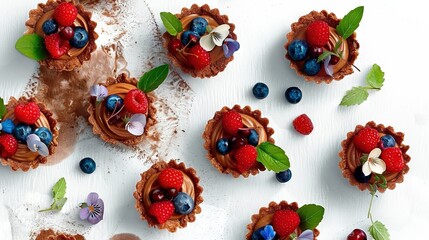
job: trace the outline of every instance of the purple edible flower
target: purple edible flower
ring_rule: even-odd
[[[260,231],[260,235],[265,239],[263,240],[273,240],[276,234],[276,232],[274,230],[272,225],[267,225],[263,228],[264,229]]]
[[[234,53],[235,51],[239,50],[240,46],[239,42],[238,42],[231,38],[226,38],[223,43],[223,45],[222,45],[225,57],[227,58],[231,57]]]
[[[333,75],[333,69],[332,65],[329,64],[331,59],[331,55],[328,55],[328,57],[324,59],[324,67],[326,74],[332,77]]]
[[[306,230],[299,235],[298,240],[313,240],[314,238],[314,234],[312,230],[306,229],[308,230]]]
[[[13,130],[15,127],[15,126],[12,120],[10,119],[5,119],[4,121],[0,122],[0,131],[1,131],[11,134]]]
[[[96,101],[99,102],[101,102],[104,98],[108,96],[108,91],[106,87],[102,85],[93,85],[90,90],[90,95],[96,97]]]
[[[80,219],[85,220],[83,219],[87,219],[89,223],[93,224],[97,224],[99,222],[103,219],[104,209],[104,204],[103,200],[99,198],[98,194],[94,192],[92,192],[88,195],[86,203],[81,203],[80,208],[81,206],[80,215]]]

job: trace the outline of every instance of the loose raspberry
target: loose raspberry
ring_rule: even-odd
[[[397,173],[402,171],[405,165],[404,159],[403,158],[402,151],[397,147],[393,147],[391,148],[387,148],[382,151],[380,158],[385,162],[386,166],[386,171],[392,173]]]
[[[5,134],[0,136],[0,149],[1,157],[5,158],[8,157],[13,156],[16,152],[18,147],[18,143],[16,139],[10,134]]]
[[[67,26],[71,26],[74,22],[78,14],[78,10],[77,9],[73,4],[65,2],[64,2],[57,6],[57,7],[54,12],[53,18],[61,25],[65,27]]]
[[[146,114],[148,109],[148,101],[145,93],[138,89],[133,89],[127,93],[124,99],[125,108],[128,112],[135,113],[139,113]]]
[[[199,45],[196,45],[190,49],[187,55],[187,57],[189,64],[198,70],[202,69],[209,65],[210,65],[211,61],[210,54],[205,50],[198,44]]]
[[[306,38],[308,43],[313,46],[321,47],[328,43],[329,39],[330,32],[329,31],[329,25],[325,22],[320,20],[312,23],[307,27]]]
[[[26,104],[22,103],[16,106],[14,111],[15,117],[19,122],[22,122],[30,125],[33,124],[39,119],[40,115],[40,110],[37,104],[33,102],[30,102]]]
[[[360,130],[356,136],[355,136],[353,141],[357,149],[363,152],[364,153],[368,153],[378,146],[379,140],[379,136],[378,131],[374,129],[369,127],[366,127],[361,130]]]
[[[168,189],[173,188],[179,190],[182,186],[184,177],[182,172],[173,168],[167,168],[162,171],[161,172],[158,177],[158,182],[161,187],[165,189]]]
[[[158,223],[161,224],[165,223],[173,214],[175,209],[173,203],[169,201],[164,201],[160,202],[156,202],[151,204],[149,208],[149,214],[153,216],[157,219]]]
[[[304,135],[309,135],[313,130],[313,125],[311,119],[305,114],[303,114],[294,119],[293,124],[295,130]]]
[[[272,220],[272,224],[275,231],[281,238],[283,238],[287,237],[294,232],[299,225],[300,224],[300,220],[299,216],[295,211],[289,210],[279,210],[274,213]]]
[[[54,34],[52,34],[45,37],[45,46],[48,51],[52,57],[53,58],[59,58],[62,56],[67,53],[70,48],[70,46],[69,41],[65,40],[62,40],[58,32]]]
[[[257,157],[257,152],[255,147],[251,145],[245,145],[237,150],[234,155],[234,157],[237,163],[237,168],[241,173],[245,172],[255,165]]]
[[[242,128],[243,126],[242,119],[241,115],[237,112],[233,110],[226,112],[223,114],[222,121],[222,125],[223,131],[232,136],[236,135],[238,132],[239,128]]]

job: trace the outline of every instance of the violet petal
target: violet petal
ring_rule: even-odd
[[[44,143],[40,141],[40,138],[36,135],[34,134],[30,134],[27,138],[27,147],[33,152],[37,152],[42,156],[44,157],[49,156],[49,151],[48,147]]]
[[[81,208],[80,211],[79,215],[81,220],[84,220],[88,218],[90,214],[89,209],[88,207],[84,207],[86,208]]]
[[[327,55],[329,56],[325,58],[324,61],[324,69],[326,73],[327,74],[332,77],[333,75],[333,70],[332,65],[329,64],[329,63],[331,59],[331,55]]]
[[[106,87],[102,85],[95,85],[91,87],[90,92],[91,96],[95,96],[97,102],[101,101],[108,95],[108,91]]]
[[[299,235],[298,240],[313,240],[314,238],[314,234],[312,230],[306,229],[308,230],[306,230]]]
[[[128,123],[127,123],[125,127],[127,131],[136,136],[139,136],[143,134],[146,123],[146,115],[142,114],[134,114],[130,119]]]
[[[97,204],[99,197],[97,193],[93,192],[92,192],[88,195],[87,200],[87,205],[90,206],[95,206],[93,205]]]
[[[238,42],[231,38],[226,38],[223,45],[224,54],[226,58],[228,58],[232,56],[235,52],[235,51],[239,50],[240,46],[239,42]]]
[[[224,56],[228,58],[229,55],[230,57],[229,53],[229,49],[227,43],[225,42],[222,46],[224,54]]]

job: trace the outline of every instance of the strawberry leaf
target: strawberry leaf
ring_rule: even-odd
[[[144,92],[147,93],[152,91],[156,89],[166,78],[168,74],[169,70],[169,66],[168,64],[164,64],[164,65],[159,66],[145,73],[140,79],[138,83],[138,88]]]
[[[6,106],[4,105],[4,101],[1,97],[0,100],[0,119],[2,119],[4,115],[5,115],[7,110],[6,111]]]
[[[168,33],[173,36],[174,36],[178,35],[176,34],[183,31],[183,27],[181,22],[180,21],[176,16],[169,12],[162,12],[160,13],[161,19]]]
[[[360,104],[366,100],[369,94],[367,90],[363,87],[353,87],[351,90],[347,91],[345,96],[343,97],[341,102],[340,105],[343,106],[347,106],[356,105]]]
[[[55,185],[53,186],[52,191],[54,201],[49,208],[41,210],[38,211],[41,212],[52,211],[54,210],[56,211],[60,211],[66,202],[67,200],[68,199],[64,197],[66,192],[66,181],[65,181],[64,177],[60,179],[59,179]]]
[[[45,47],[43,38],[36,34],[25,34],[17,40],[15,47],[17,50],[27,57],[31,59],[37,60],[37,61],[45,59],[49,57],[49,55]]]
[[[264,142],[256,147],[257,151],[257,161],[261,163],[269,170],[271,170],[277,173],[289,169],[290,165],[289,159],[285,153],[284,150],[277,146],[269,142]]]
[[[383,86],[384,80],[384,73],[381,69],[379,65],[375,64],[374,64],[366,77],[366,81],[368,85],[375,89],[379,89]]]
[[[358,27],[363,15],[364,9],[363,5],[352,10],[346,15],[344,17],[337,26],[336,29],[339,34],[340,35],[345,39],[346,39],[353,34],[353,33]]]
[[[390,240],[390,234],[389,234],[387,229],[385,226],[385,225],[378,221],[376,221],[370,226],[369,231],[372,237],[376,240]]]
[[[311,229],[312,230],[317,227],[322,220],[323,218],[325,209],[321,206],[313,204],[306,204],[308,205],[304,205],[297,210],[297,212],[300,218],[300,226],[301,230]]]

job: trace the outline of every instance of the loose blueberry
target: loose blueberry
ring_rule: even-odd
[[[34,135],[35,133],[45,145],[46,143],[46,146],[49,146],[52,141],[52,133],[48,128],[44,127],[39,127],[34,131]]]
[[[250,133],[247,139],[249,144],[254,146],[256,147],[258,145],[259,141],[259,135],[256,130],[252,129],[251,128]]]
[[[188,30],[184,32],[183,32],[181,36],[181,41],[184,46],[185,46],[191,41],[193,42],[187,46],[191,46],[198,42],[200,38],[200,36],[197,32]]]
[[[302,98],[302,94],[301,90],[297,87],[291,87],[287,89],[285,93],[286,100],[290,103],[295,104],[299,102]]]
[[[48,19],[50,20],[47,20],[43,23],[42,28],[43,32],[47,35],[49,35],[57,32],[58,30],[58,26],[57,22],[53,19]]]
[[[175,188],[170,188],[164,191],[164,192],[167,198],[171,200],[172,199],[178,195],[179,191]]]
[[[20,123],[13,129],[12,133],[16,140],[21,143],[26,143],[27,139],[27,136],[32,133],[33,130],[32,129],[29,125],[23,123]]]
[[[253,232],[251,240],[265,240],[261,234],[260,234],[262,230],[263,232],[264,227],[262,227]]]
[[[175,211],[180,214],[184,215],[188,214],[192,212],[194,208],[194,200],[187,194],[183,192],[180,192],[173,200],[174,208],[175,206]]]
[[[246,139],[241,137],[237,137],[235,136],[229,139],[229,144],[232,150],[233,149],[238,149],[242,147],[246,144]]]
[[[276,173],[276,178],[280,183],[284,183],[288,182],[291,178],[292,177],[292,173],[290,169],[285,170],[287,171],[281,171],[283,172]]]
[[[295,61],[300,61],[304,59],[307,55],[308,49],[308,43],[302,40],[294,40],[288,47],[288,55]]]
[[[357,181],[361,183],[366,183],[371,179],[372,173],[368,176],[367,175],[366,177],[362,171],[362,166],[363,165],[359,166],[355,169],[354,176]]]
[[[122,108],[122,107],[124,103],[123,99],[118,95],[114,94],[110,95],[106,98],[106,105],[105,103],[106,109],[110,112],[117,111]]]
[[[74,35],[74,31],[72,27],[68,26],[68,27],[63,28],[60,32],[61,37],[66,40],[68,40],[72,39]]]
[[[383,148],[395,147],[396,143],[395,139],[390,135],[385,135],[383,136],[382,136],[380,140],[381,140],[382,148],[385,149]]]
[[[92,158],[86,157],[88,158],[84,158],[80,161],[79,165],[81,169],[84,173],[90,174],[94,172],[96,168],[96,164],[94,160]]]
[[[70,40],[70,44],[72,47],[79,48],[83,48],[88,42],[89,38],[88,33],[84,28],[80,27],[76,27],[74,30],[74,34],[72,39]]]
[[[259,82],[255,84],[252,90],[254,96],[259,99],[263,99],[267,97],[269,93],[269,89],[267,85],[261,82]]]
[[[201,36],[205,34],[208,23],[207,20],[201,17],[197,17],[192,20],[190,28],[191,30],[196,32]]]
[[[312,76],[316,75],[321,69],[321,63],[319,63],[318,64],[317,59],[313,58],[315,59],[309,59],[305,61],[304,66],[304,71],[307,75]]]
[[[230,149],[229,148],[229,142],[227,138],[222,138],[218,140],[216,144],[217,150],[220,154],[224,155],[228,153]]]
[[[164,192],[160,189],[155,189],[150,192],[150,198],[152,202],[159,202],[164,200],[165,196]]]

